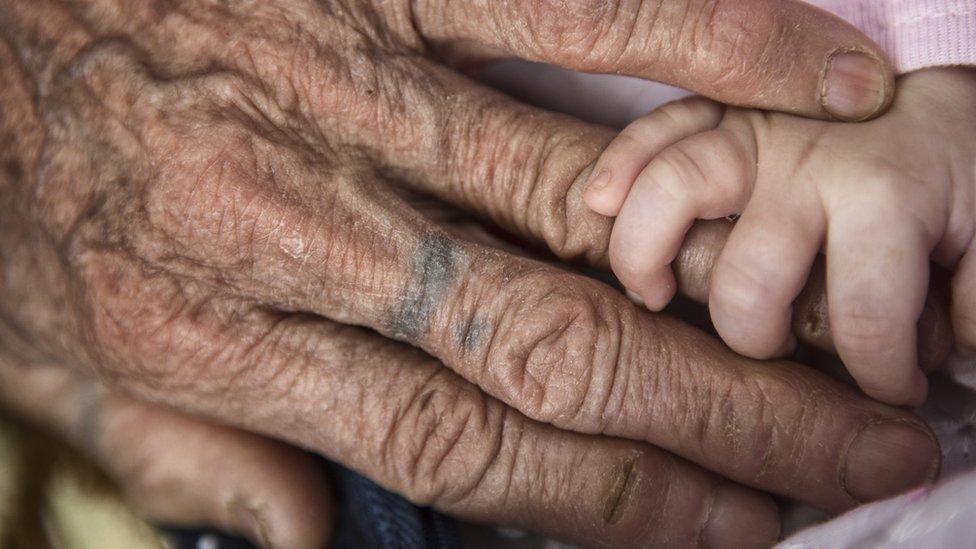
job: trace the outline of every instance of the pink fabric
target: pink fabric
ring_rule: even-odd
[[[816,5],[838,15],[860,29],[879,44],[888,54],[900,74],[928,67],[959,65],[976,65],[976,0],[805,0],[811,4]]]

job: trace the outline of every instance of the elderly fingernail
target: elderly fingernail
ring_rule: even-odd
[[[726,481],[716,486],[710,510],[701,534],[700,542],[703,547],[770,547],[780,536],[780,523],[778,509],[775,503],[769,496],[730,482]]]
[[[879,60],[866,54],[854,52],[837,52],[828,59],[821,91],[821,101],[824,108],[835,118],[846,121],[860,121],[872,117],[885,105],[887,98],[887,71]]]
[[[598,173],[591,177],[585,188],[585,192],[596,192],[606,188],[610,181],[611,177],[610,171],[607,169],[603,169]]]
[[[939,445],[933,435],[920,427],[905,422],[889,421],[869,425],[862,430],[854,440],[848,450],[842,482],[849,495],[858,502],[866,502],[897,494],[934,480],[938,474],[941,461]]]

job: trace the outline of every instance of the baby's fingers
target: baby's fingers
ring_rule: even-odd
[[[629,191],[635,180],[648,163],[665,148],[691,135],[715,128],[721,120],[725,108],[712,101],[699,97],[691,97],[664,105],[629,125],[610,143],[595,165],[583,196],[584,201],[591,210],[606,216],[617,216]]]
[[[929,277],[929,256],[933,247],[924,229],[909,216],[903,215],[898,207],[886,207],[880,199],[869,208],[852,205],[835,212],[830,221],[827,248],[827,285],[831,331],[839,355],[862,389],[870,396],[895,405],[918,405],[923,402],[927,391],[927,382],[918,365],[917,346],[918,321],[924,307]]]
[[[709,307],[712,319],[717,331],[729,346],[741,354],[759,359],[768,359],[788,353],[797,340],[791,333],[792,304],[804,287],[823,238],[823,218],[820,209],[803,208],[793,196],[777,188],[775,192],[757,190],[733,231],[716,264],[712,277]]]
[[[695,219],[714,219],[741,212],[749,196],[755,163],[749,160],[749,152],[733,133],[725,129],[711,131],[690,137],[666,149],[649,164],[638,177],[615,223],[609,246],[611,264],[616,275],[627,289],[639,295],[650,310],[660,310],[670,301],[676,289],[674,276],[669,267],[677,254],[685,234]]]

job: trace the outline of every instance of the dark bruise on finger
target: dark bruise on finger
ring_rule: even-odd
[[[395,307],[390,316],[388,330],[392,336],[409,342],[416,342],[426,334],[433,316],[447,293],[455,284],[464,265],[466,257],[462,246],[456,241],[442,234],[430,233],[422,237],[414,252],[411,262],[410,280],[407,282],[405,295],[397,300]]]

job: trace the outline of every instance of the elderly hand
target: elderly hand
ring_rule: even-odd
[[[609,221],[587,212],[579,197],[582,183],[611,131],[534,109],[479,86],[438,61],[517,55],[583,69],[661,78],[733,103],[858,119],[887,106],[892,86],[874,45],[845,24],[799,2],[778,0],[653,2],[206,2],[5,2],[0,12],[0,336],[2,351],[17,369],[71,366],[137,398],[308,447],[364,473],[407,497],[471,519],[521,527],[588,544],[766,544],[776,536],[778,521],[772,499],[744,484],[836,510],[896,492],[934,475],[939,451],[928,429],[910,413],[878,404],[816,372],[788,363],[763,364],[735,356],[710,337],[673,319],[641,312],[610,286],[491,245],[491,237],[457,225],[443,207],[417,207],[428,194],[479,214],[565,258],[605,266]],[[285,545],[288,538],[271,524],[262,541]],[[830,54],[863,50],[865,63]]]

